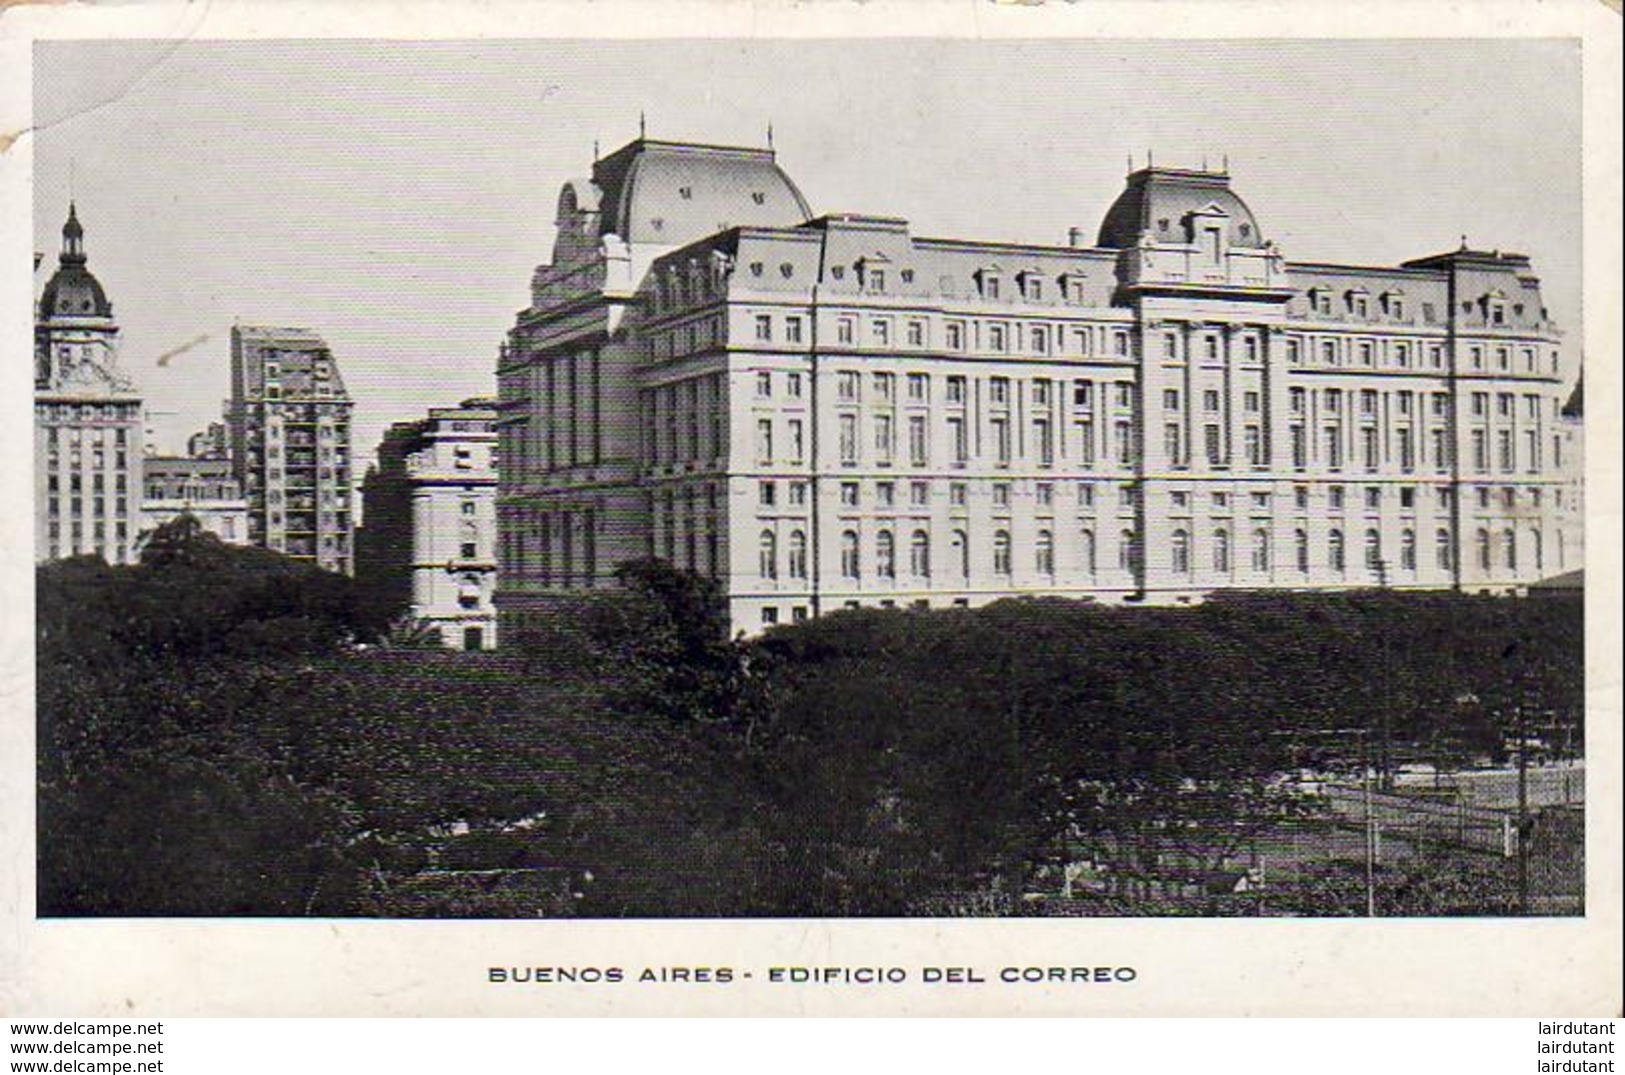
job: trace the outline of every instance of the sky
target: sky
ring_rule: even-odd
[[[1549,308],[1579,346],[1581,249],[1579,45],[1569,41],[1304,41],[1300,42],[867,40],[786,42],[746,40],[427,42],[47,42],[36,45],[34,217],[38,291],[54,266],[70,194],[77,202],[91,268],[106,287],[122,330],[122,364],[144,393],[158,449],[172,453],[219,414],[229,390],[229,332],[233,322],[309,326],[328,339],[356,404],[355,446],[369,454],[388,425],[493,389],[496,349],[527,299],[531,270],[549,259],[560,184],[589,173],[595,142],[605,154],[637,136],[640,112],[652,138],[763,146],[770,123],[779,160],[817,212],[861,212],[907,217],[917,235],[1061,244],[1074,225],[1092,236],[1133,161],[1185,166],[1228,162],[1235,188],[1289,259],[1387,265],[1470,244],[1530,254]]]

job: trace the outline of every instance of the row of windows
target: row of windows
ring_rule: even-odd
[[[785,577],[796,581],[808,578],[808,545],[806,533],[797,528],[787,535],[782,561],[779,537],[775,530],[762,530],[758,539],[758,573],[763,580],[778,580],[782,566]],[[1479,570],[1518,570],[1520,552],[1517,531],[1509,527],[1496,534],[1485,528],[1475,532],[1475,555]],[[896,579],[899,571],[899,538],[887,528],[874,532],[868,568],[878,580]],[[929,531],[917,528],[907,535],[905,564],[908,576],[920,581],[933,577],[932,540]],[[840,574],[848,582],[864,578],[865,558],[859,532],[848,529],[840,533]],[[1193,574],[1193,536],[1189,530],[1177,527],[1169,538],[1169,567],[1176,576]],[[1056,574],[1056,548],[1054,532],[1041,528],[1031,544],[1031,571],[1043,577]],[[1212,571],[1226,575],[1234,569],[1231,530],[1213,529],[1206,545]],[[967,530],[956,529],[950,532],[947,568],[962,579],[971,576],[971,543]],[[1253,529],[1248,548],[1248,567],[1256,573],[1272,570],[1273,537],[1269,528]],[[1383,576],[1393,567],[1384,551],[1382,533],[1373,527],[1363,533],[1363,565],[1368,570]],[[1009,530],[999,529],[991,535],[992,572],[999,577],[1013,574],[1014,548]],[[1097,572],[1095,530],[1079,530],[1074,551],[1077,569],[1088,576]],[[1347,538],[1339,527],[1326,534],[1326,567],[1337,573],[1348,569]],[[1418,569],[1418,534],[1408,527],[1400,532],[1397,567],[1411,573]],[[1435,530],[1434,561],[1440,571],[1454,570],[1454,542],[1449,528]],[[1303,575],[1311,571],[1311,541],[1306,529],[1293,532],[1293,567]],[[1135,532],[1124,530],[1120,537],[1119,569],[1133,569],[1137,555]],[[1544,540],[1540,529],[1527,531],[1527,548],[1536,572],[1544,568]]]
[[[110,421],[132,421],[138,417],[139,405],[131,403],[111,403],[107,404],[41,404],[36,407],[36,420],[50,430],[58,425],[70,426],[75,422]]]
[[[1420,344],[1413,341],[1382,341],[1335,336],[1327,337],[1294,337],[1286,339],[1286,359],[1289,365],[1300,367],[1315,364],[1326,367],[1350,366],[1368,368],[1391,366],[1403,369],[1428,369],[1442,371],[1446,365],[1446,347],[1439,343]],[[1533,375],[1542,372],[1538,348],[1471,344],[1464,347],[1465,368],[1474,371],[1520,372]],[[1559,373],[1559,354],[1553,349],[1545,366],[1552,375]]]
[[[1037,508],[1054,508],[1065,496],[1080,510],[1095,508],[1101,488],[1114,491],[1118,510],[1132,509],[1138,502],[1138,487],[1132,484],[1060,483],[1047,481],[971,483],[951,480],[946,487],[949,505],[962,508],[984,493],[994,507],[1008,507],[1014,499],[1030,499]],[[917,480],[904,483],[881,479],[870,483],[843,480],[837,487],[841,507],[887,509],[904,505],[917,508],[929,507],[934,482]],[[1537,510],[1545,503],[1545,489],[1533,488],[1474,486],[1474,499],[1479,509],[1488,510],[1498,505],[1508,511],[1519,510],[1521,497]],[[757,506],[768,508],[806,506],[809,488],[807,481],[762,480],[757,483]],[[1365,511],[1381,511],[1385,495],[1395,500],[1402,511],[1418,507],[1418,486],[1394,486],[1360,486],[1358,499]],[[1228,490],[1212,490],[1205,494],[1205,505],[1213,511],[1227,511],[1242,505],[1256,512],[1270,510],[1274,494],[1258,489],[1242,495]],[[1341,484],[1330,484],[1321,493],[1329,510],[1340,511],[1349,507],[1349,488]],[[1172,512],[1191,511],[1197,504],[1192,490],[1174,488],[1167,493]],[[1317,487],[1296,484],[1292,489],[1292,506],[1299,511],[1309,510]],[[1454,488],[1446,484],[1432,487],[1437,510],[1447,510],[1453,502]],[[706,508],[714,513],[720,506],[719,485],[704,485]],[[678,494],[668,490],[654,506],[674,511]],[[688,486],[683,493],[691,511],[700,497],[696,486]],[[1555,505],[1563,507],[1564,489],[1553,489]],[[463,515],[473,515],[473,502],[463,502]]]

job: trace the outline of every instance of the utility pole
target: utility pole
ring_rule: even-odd
[[[1517,782],[1517,815],[1516,836],[1518,905],[1520,915],[1527,916],[1530,912],[1529,843],[1530,829],[1528,807],[1527,770],[1528,758],[1528,731],[1526,725],[1528,690],[1525,684],[1524,696],[1519,698],[1515,713],[1515,723],[1518,745]]]
[[[1364,827],[1365,847],[1365,880],[1367,917],[1377,917],[1375,871],[1377,852],[1377,833],[1373,799],[1370,748],[1370,727],[1362,730],[1361,739],[1362,746],[1361,755],[1365,823]]]
[[[1382,738],[1378,758],[1380,784],[1383,790],[1393,790],[1393,768],[1391,726],[1392,692],[1392,668],[1391,631],[1379,624],[1382,638],[1382,662],[1381,721]],[[1380,589],[1386,591],[1388,584],[1388,562],[1384,559],[1378,559],[1375,564]]]

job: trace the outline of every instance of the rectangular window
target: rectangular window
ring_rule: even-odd
[[[855,322],[853,318],[843,317],[837,321],[837,342],[843,344],[850,344],[854,342],[855,332]]]
[[[858,445],[857,436],[857,419],[855,415],[840,415],[839,420],[839,433],[838,446],[841,465],[853,466],[857,464]]]
[[[910,402],[927,402],[929,398],[929,382],[928,375],[923,373],[909,373],[907,377],[907,389]]]
[[[916,415],[909,418],[909,446],[910,464],[914,466],[924,466],[928,464],[928,434],[926,420],[923,416]]]
[[[1011,460],[1011,442],[1009,422],[1004,418],[993,418],[990,423],[995,453],[995,466],[1007,467]]]
[[[962,376],[948,376],[946,383],[946,392],[947,402],[954,404],[961,404],[965,403],[966,379]]]
[[[802,342],[803,336],[803,322],[800,316],[790,316],[785,319],[785,338],[787,342],[796,343]]]
[[[1207,461],[1210,466],[1218,466],[1224,462],[1222,441],[1220,427],[1216,424],[1206,424],[1204,428],[1204,444]]]
[[[1038,462],[1039,466],[1048,467],[1054,465],[1054,443],[1051,422],[1047,419],[1034,420],[1033,433]]]
[[[1325,461],[1328,468],[1339,469],[1342,465],[1342,440],[1340,428],[1334,425],[1329,425],[1324,428],[1325,454]]]
[[[1073,423],[1077,440],[1077,450],[1079,462],[1086,465],[1094,463],[1095,457],[1095,427],[1093,422],[1087,419]]]
[[[877,465],[890,466],[893,458],[894,448],[894,439],[893,420],[891,416],[883,414],[874,417],[874,441],[876,461]]]
[[[859,375],[856,371],[840,371],[837,376],[837,399],[842,402],[856,402],[859,397],[860,386]]]
[[[756,374],[756,394],[758,398],[770,398],[772,389],[772,383],[771,372],[763,371]]]
[[[918,320],[912,320],[907,323],[907,342],[909,346],[916,347],[923,346],[925,341],[925,322]]]
[[[755,316],[755,337],[758,342],[770,342],[773,338],[773,327],[771,315],[764,314]]]
[[[758,462],[762,464],[770,464],[773,459],[773,424],[771,419],[759,419],[757,425],[757,448]]]
[[[966,425],[963,418],[951,417],[948,421],[949,440],[953,454],[953,462],[956,467],[964,467],[968,460],[968,445]]]
[[[1132,424],[1126,421],[1120,421],[1115,424],[1116,457],[1119,463],[1126,466],[1135,464],[1137,460],[1135,451]]]
[[[788,423],[789,445],[789,460],[793,463],[802,463],[804,456],[804,428],[802,420],[792,418]]]

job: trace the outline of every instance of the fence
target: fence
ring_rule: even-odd
[[[1369,820],[1379,831],[1409,839],[1428,840],[1511,857],[1517,853],[1516,817],[1509,811],[1451,801],[1440,801],[1341,785],[1324,785],[1323,795],[1333,814],[1346,821],[1363,825]]]

